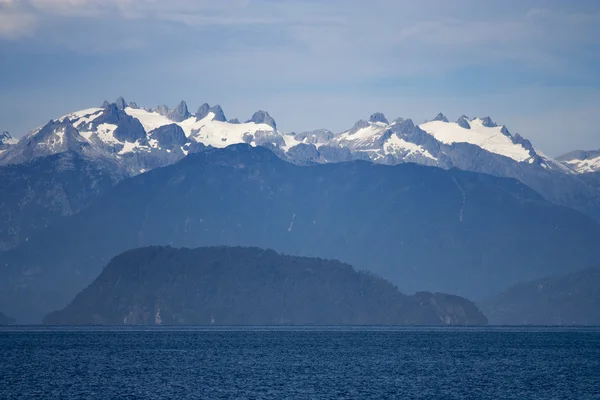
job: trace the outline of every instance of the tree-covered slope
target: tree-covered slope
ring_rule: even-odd
[[[9,302],[19,321],[38,321],[49,311],[63,307],[75,294],[95,279],[113,256],[132,248],[151,245],[190,247],[221,245],[269,248],[288,254],[338,259],[359,269],[371,271],[398,285],[401,291],[411,293],[421,290],[451,293],[479,300],[518,282],[572,271],[595,263],[600,257],[600,228],[596,222],[578,212],[552,204],[518,181],[458,170],[445,170],[412,164],[386,166],[359,161],[302,167],[284,162],[265,148],[237,145],[190,155],[177,164],[157,169],[124,181],[84,211],[46,230],[18,248],[0,255],[0,306]]]
[[[88,206],[99,196],[106,192],[125,176],[109,163],[104,163],[100,160],[92,160],[73,152],[66,152],[38,158],[24,164],[0,166],[0,251],[4,251],[32,238],[36,233],[53,224],[62,218],[76,213]]]
[[[493,324],[519,325],[600,325],[600,266],[565,275],[537,280],[518,284],[494,297],[482,302],[481,306]]]
[[[149,247],[129,251],[113,259],[94,282],[84,290],[63,310],[49,314],[43,322],[50,324],[149,324],[206,325],[210,324],[239,325],[319,324],[324,325],[392,325],[422,324],[433,325],[447,324],[484,325],[487,320],[470,301],[453,296],[449,297],[420,292],[418,297],[405,296],[391,283],[371,274],[356,271],[350,266],[337,261],[280,255],[273,251],[254,248],[217,247],[193,249],[176,249],[168,247]]]

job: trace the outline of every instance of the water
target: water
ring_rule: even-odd
[[[340,328],[318,329],[186,329],[170,328],[140,330],[126,329],[69,329],[5,328],[0,331],[0,399],[163,399],[220,398],[253,399],[372,399],[381,398],[450,399],[600,399],[600,330],[596,329],[389,329],[358,329]]]

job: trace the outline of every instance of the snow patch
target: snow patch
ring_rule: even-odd
[[[117,125],[105,123],[98,125],[97,130],[97,134],[100,140],[101,140],[105,143],[110,144],[120,144],[121,142],[117,140],[114,136],[114,132],[117,128]]]
[[[144,128],[147,133],[162,126],[173,124],[174,122],[166,117],[161,115],[156,112],[149,112],[143,109],[137,109],[128,107],[124,110],[126,114],[138,119]]]
[[[480,147],[490,152],[511,158],[516,161],[521,162],[528,161],[531,157],[530,152],[521,145],[513,143],[510,138],[501,132],[502,126],[494,127],[485,127],[480,119],[475,119],[470,121],[471,129],[466,129],[461,127],[456,123],[448,123],[440,121],[433,121],[422,124],[418,127],[433,136],[439,141],[447,144],[460,143],[469,143]]]
[[[258,131],[267,132],[277,132],[270,125],[264,124],[257,124],[253,122],[237,124],[213,120],[215,114],[211,112],[204,118],[198,121],[195,116],[185,120],[178,124],[183,130],[188,137],[192,138],[198,142],[215,147],[220,148],[226,147],[232,144],[245,143],[244,135],[255,135]],[[251,145],[255,145],[253,140]]]
[[[384,147],[384,154],[395,154],[399,151],[403,151],[408,153],[404,157],[408,157],[416,154],[421,155],[430,159],[437,161],[437,158],[435,157],[428,151],[421,146],[403,139],[394,134],[385,142]]]
[[[371,123],[366,127],[360,129],[355,132],[351,130],[343,132],[335,137],[332,141],[342,147],[357,148],[373,145],[375,141],[381,137],[387,130],[389,126],[383,123],[377,122],[375,123]]]
[[[76,124],[80,124],[86,122],[90,122],[99,116],[103,110],[102,108],[90,108],[70,113],[63,116],[58,119],[62,123],[67,117],[71,120],[78,120]],[[73,125],[76,126],[78,125]]]
[[[588,159],[582,160],[576,159],[564,161],[564,163],[569,165],[573,170],[579,173],[588,173],[600,171],[600,155],[599,157]]]

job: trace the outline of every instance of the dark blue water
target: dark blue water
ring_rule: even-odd
[[[520,330],[498,329],[474,330],[407,329],[401,330],[314,329],[296,330],[275,329],[221,330],[184,329],[116,330],[37,330],[2,329],[0,333],[0,399],[138,399],[238,398],[259,399],[344,399],[397,398],[436,399],[600,399],[600,330]]]

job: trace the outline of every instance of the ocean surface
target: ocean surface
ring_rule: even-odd
[[[355,399],[600,399],[600,329],[510,329],[506,328],[450,329],[421,328],[407,329],[372,328],[160,328],[138,329],[110,328],[65,328],[0,328],[0,399]]]

